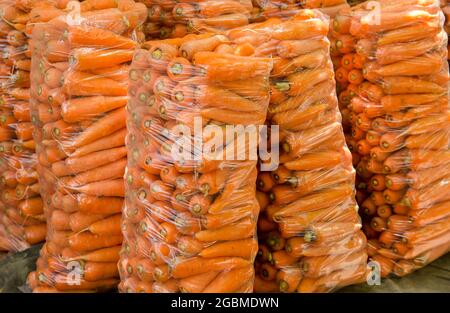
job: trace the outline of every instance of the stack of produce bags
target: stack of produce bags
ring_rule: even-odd
[[[232,0],[174,1],[146,0],[141,1],[148,6],[148,19],[143,27],[143,31],[146,35],[147,39],[156,38],[179,38],[194,30],[203,29],[228,29],[246,25],[249,23],[253,7],[251,0]]]
[[[299,9],[318,9],[328,16],[333,17],[341,10],[349,7],[349,3],[353,1],[341,0],[304,0],[300,1],[284,0],[252,0],[254,7],[251,19],[255,21],[261,21],[267,18],[278,16],[279,17],[286,17],[294,15]]]
[[[349,140],[357,159],[358,197],[364,222],[364,229],[369,240],[368,253],[375,267],[379,266],[383,277],[392,274],[403,276],[425,265],[449,251],[450,245],[450,206],[449,179],[450,153],[449,149],[450,135],[450,112],[448,108],[448,90],[447,35],[443,29],[444,17],[439,7],[439,1],[429,0],[405,0],[401,1],[384,0],[378,1],[379,15],[374,17],[369,8],[374,3],[364,3],[342,13],[335,18],[334,29],[341,43],[338,47],[345,54],[342,59],[351,59],[350,54],[359,62],[348,62],[359,71],[362,61],[362,71],[364,78],[346,101],[352,130]]]
[[[108,1],[88,0],[81,3],[71,1],[65,10],[66,14],[43,24],[36,24],[33,30],[33,56],[31,70],[31,114],[35,129],[34,138],[36,142],[39,163],[38,172],[48,225],[48,234],[37,265],[37,270],[29,275],[28,284],[34,292],[93,291],[115,288],[118,283],[118,269],[117,264],[122,241],[121,226],[121,212],[124,195],[123,177],[126,163],[125,135],[125,107],[127,103],[128,71],[136,43],[133,39],[134,29],[143,23],[147,12],[146,7],[131,0],[114,0]]]
[[[147,39],[156,38],[180,38],[191,32],[199,27],[213,29],[217,27],[229,29],[246,25],[255,22],[260,22],[268,18],[276,16],[291,16],[299,9],[303,8],[310,9],[316,8],[322,10],[326,15],[334,16],[340,10],[348,7],[347,0],[309,0],[305,1],[279,0],[274,1],[260,0],[220,0],[182,1],[139,0],[148,7],[148,20],[145,24],[142,29]]]
[[[126,174],[126,202],[123,215],[124,249],[119,265],[122,282],[119,289],[124,292],[252,292],[254,275],[253,263],[257,252],[256,225],[259,209],[256,198],[257,126],[264,124],[269,100],[269,87],[268,80],[272,65],[272,59],[247,56],[249,45],[234,45],[228,36],[211,34],[191,35],[182,38],[148,42],[135,54],[130,72],[129,102],[127,124],[129,134],[127,144],[129,158]],[[238,125],[250,127],[250,139],[242,131],[227,133],[227,129]],[[180,147],[185,152],[179,155]],[[182,142],[189,144],[186,149]]]
[[[57,8],[48,9],[49,1],[19,1],[5,0],[0,3],[2,15],[1,45],[2,53],[2,97],[1,120],[2,128],[0,154],[2,164],[1,179],[0,246],[0,250],[19,251],[44,240],[46,233],[45,218],[36,169],[35,143],[33,139],[33,127],[31,120],[29,101],[31,50],[29,46],[29,36],[35,23],[43,22],[47,18],[60,12]],[[41,13],[45,10],[46,14]]]
[[[230,38],[241,44],[254,44],[256,56],[273,56],[274,65],[271,75],[271,99],[267,124],[279,127],[279,141],[276,137],[270,138],[270,146],[280,146],[279,166],[274,168],[272,172],[260,172],[257,181],[258,195],[261,211],[258,223],[258,235],[260,246],[256,266],[255,292],[275,291],[290,292],[320,292],[331,291],[344,286],[363,281],[366,276],[366,267],[365,236],[360,230],[361,225],[354,196],[354,185],[355,173],[351,163],[351,154],[346,146],[339,113],[332,65],[329,53],[329,42],[327,38],[329,20],[320,11],[298,10],[295,15],[285,20],[273,18],[259,24],[251,24],[248,29],[232,30],[228,32]],[[265,165],[276,160],[261,160]]]

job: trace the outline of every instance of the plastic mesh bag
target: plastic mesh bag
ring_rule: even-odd
[[[423,0],[381,1],[361,4],[337,16],[334,25],[336,50],[343,53],[341,65],[336,75],[345,84],[351,81],[352,65],[362,74],[357,83],[351,82],[340,96],[351,131],[348,137],[348,144],[352,148],[358,175],[357,184],[358,192],[357,197],[361,207],[365,233],[369,239],[368,252],[374,268],[380,269],[382,277],[392,274],[403,276],[431,262],[449,250],[449,175],[448,168],[450,163],[449,144],[450,138],[448,100],[447,34],[443,31],[444,17],[439,7],[439,1]],[[351,63],[352,56],[356,63]]]
[[[258,237],[260,245],[255,268],[257,275],[255,281],[255,292],[326,292],[365,280],[367,255],[365,249],[365,235],[359,230],[361,226],[354,194],[354,181],[355,173],[351,163],[351,155],[346,146],[339,113],[327,36],[329,20],[319,10],[297,10],[296,14],[286,19],[274,18],[242,29],[230,30],[227,34],[238,44],[255,46],[254,55],[273,57],[274,64],[270,79],[271,93],[267,124],[279,130],[279,136],[271,137],[267,145],[271,147],[270,157],[260,155],[260,163],[268,167],[271,171],[260,171],[257,182],[257,197],[262,210],[258,222]],[[280,157],[275,159],[277,149]]]
[[[264,125],[269,98],[269,76],[272,64],[272,59],[247,56],[242,46],[233,44],[231,39],[224,35],[202,34],[145,43],[144,49],[136,50],[130,72],[129,102],[127,121],[127,147],[129,156],[126,174],[126,201],[123,215],[124,249],[119,265],[122,282],[119,289],[124,292],[252,292],[254,275],[253,262],[257,252],[256,225],[259,209],[255,193],[257,156],[256,151],[259,135],[259,126]]]
[[[118,281],[117,263],[122,242],[121,225],[121,212],[124,194],[124,183],[123,178],[126,162],[125,135],[125,107],[127,102],[128,70],[136,44],[134,40],[134,30],[145,21],[146,7],[129,0],[91,1],[69,2],[62,16],[52,19],[48,23],[36,24],[33,30],[33,46],[31,100],[31,115],[36,129],[34,137],[37,145],[38,161],[38,171],[48,224],[48,234],[37,265],[37,270],[29,275],[28,283],[34,292],[97,291],[116,288]]]
[[[0,157],[2,164],[1,185],[1,201],[2,205],[0,227],[0,249],[12,251],[19,251],[44,240],[46,233],[45,219],[36,168],[35,142],[33,138],[33,127],[30,114],[29,99],[31,52],[29,44],[33,24],[45,21],[45,17],[37,14],[51,6],[50,1],[5,1],[0,2],[2,17],[1,46],[2,52],[2,86],[2,105],[1,112],[2,134],[0,152]],[[53,7],[46,16],[58,14],[59,10]]]

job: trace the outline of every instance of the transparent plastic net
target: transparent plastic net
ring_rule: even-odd
[[[260,171],[257,182],[257,196],[261,209],[258,225],[259,252],[255,265],[256,275],[255,292],[330,292],[347,285],[361,282],[366,279],[366,238],[360,230],[361,225],[356,202],[354,185],[355,173],[351,163],[351,155],[345,143],[335,89],[333,69],[329,53],[330,42],[327,38],[329,19],[318,10],[297,10],[296,14],[288,18],[271,18],[264,22],[250,25],[249,29],[231,30],[228,34],[238,43],[255,45],[255,55],[273,57],[274,64],[270,79],[271,95],[267,123],[272,129],[279,127],[279,138],[271,137],[268,146],[279,151],[279,160],[261,156],[260,164],[280,164],[271,171]]]
[[[121,224],[121,213],[124,195],[124,183],[123,178],[126,162],[125,136],[128,70],[136,44],[134,30],[143,23],[147,12],[145,6],[130,0],[106,1],[89,0],[82,2],[69,2],[62,15],[47,22],[35,25],[32,38],[33,54],[31,69],[31,115],[35,130],[34,138],[37,145],[39,179],[48,225],[46,241],[37,264],[37,270],[29,275],[28,284],[34,292],[88,292],[114,289],[119,281],[117,264],[122,243]]]
[[[203,0],[199,1],[185,0],[180,1],[170,0],[141,0],[148,8],[148,21],[143,25],[142,30],[148,40],[154,38],[154,39],[177,38],[182,37],[191,32],[204,31],[206,30],[214,32],[222,31],[238,27],[242,27],[251,23],[260,22],[268,18],[276,16],[283,17],[295,15],[298,10],[302,8],[310,9],[319,8],[326,14],[333,16],[341,9],[349,7],[346,0],[308,0],[304,1],[284,0],[275,1],[265,0]]]
[[[383,278],[391,273],[403,276],[429,263],[450,250],[449,229],[450,215],[449,170],[450,114],[448,106],[448,88],[449,72],[447,60],[447,35],[443,28],[444,20],[439,1],[427,0],[406,0],[401,1],[380,1],[363,3],[339,14],[333,23],[334,51],[336,58],[336,78],[340,86],[340,103],[345,122],[349,128],[347,141],[352,150],[354,163],[357,169],[357,199],[360,204],[364,230],[368,238],[368,252],[373,267],[379,269]]]
[[[123,215],[124,249],[119,265],[122,282],[119,289],[123,292],[252,292],[254,275],[253,261],[257,253],[256,226],[259,208],[256,198],[257,150],[260,126],[264,126],[269,98],[269,75],[273,64],[270,58],[248,56],[248,47],[236,44],[227,36],[214,34],[191,35],[181,38],[147,42],[135,53],[130,72],[129,102],[127,120],[127,137],[128,161],[126,176],[126,200]]]
[[[31,49],[29,45],[30,37],[33,24],[44,21],[47,17],[60,11],[55,8],[45,16],[38,14],[50,6],[51,1],[15,1],[5,0],[0,2],[1,20],[0,42],[1,48],[1,88],[2,92],[1,107],[1,135],[0,142],[1,182],[0,191],[1,195],[0,226],[0,250],[13,251],[20,251],[45,239],[46,231],[45,218],[36,169],[37,164],[30,111],[29,100]]]

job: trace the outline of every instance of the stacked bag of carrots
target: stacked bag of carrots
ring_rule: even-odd
[[[262,49],[256,49],[255,54],[273,57],[274,65],[271,75],[271,98],[267,123],[279,127],[280,133],[278,142],[280,153],[278,168],[270,172],[260,172],[257,183],[261,213],[258,223],[259,252],[255,266],[256,270],[255,291],[260,292],[276,291],[289,292],[326,292],[365,280],[367,256],[365,235],[359,230],[361,226],[354,191],[355,173],[351,163],[351,155],[345,143],[335,89],[333,69],[329,53],[330,44],[327,38],[329,20],[317,10],[298,10],[296,14],[287,19],[273,18],[259,24],[251,24],[248,30],[233,30],[229,32],[231,38],[240,43],[264,43]],[[272,146],[277,138],[271,138]]]
[[[179,38],[184,36],[196,29],[203,29],[216,30],[217,28],[226,29],[242,26],[249,24],[253,7],[251,0],[232,0],[172,1],[150,0],[142,0],[142,2],[148,6],[148,19],[143,27],[143,31],[146,35],[148,39],[155,38]]]
[[[32,244],[44,241],[46,233],[45,218],[36,169],[35,143],[33,139],[33,127],[31,120],[29,101],[31,50],[29,46],[29,37],[33,24],[46,21],[45,18],[56,11],[46,12],[45,16],[41,14],[47,1],[19,1],[5,0],[0,3],[2,15],[2,28],[1,32],[2,52],[2,97],[1,120],[2,128],[0,154],[2,165],[1,181],[2,189],[1,194],[0,249],[11,251],[20,251]]]
[[[146,7],[131,0],[114,0],[108,1],[88,0],[81,3],[74,1],[67,4],[64,14],[45,23],[34,25],[32,38],[33,54],[31,69],[31,115],[35,129],[34,138],[37,146],[39,178],[48,226],[46,241],[37,264],[37,270],[29,275],[28,284],[34,292],[95,291],[115,288],[119,282],[117,264],[122,243],[121,224],[121,212],[124,195],[124,174],[127,152],[125,146],[125,107],[127,103],[128,71],[136,43],[133,39],[134,29],[143,23],[147,12]]]
[[[351,1],[343,0],[304,0],[300,1],[284,0],[252,0],[254,6],[251,18],[252,21],[262,21],[267,18],[278,16],[279,17],[288,17],[293,15],[300,9],[318,9],[328,16],[333,17],[341,10],[349,7]]]
[[[247,56],[253,52],[248,45],[235,44],[228,36],[206,33],[198,35],[191,34],[181,38],[147,42],[135,54],[130,72],[129,101],[127,122],[128,132],[128,164],[126,174],[126,201],[123,215],[124,249],[119,266],[122,281],[119,289],[123,292],[252,292],[254,275],[253,263],[257,253],[256,225],[259,209],[256,197],[257,134],[255,126],[250,139],[241,131],[227,133],[228,128],[238,126],[264,125],[269,101],[269,77],[272,66],[272,59]],[[182,148],[184,153],[177,154]]]
[[[444,17],[439,7],[439,0],[381,0],[376,2],[378,15],[372,14],[373,3],[364,3],[340,13],[334,20],[334,30],[341,41],[346,53],[342,58],[342,68],[351,67],[360,71],[362,61],[363,81],[355,85],[354,92],[349,98],[347,107],[352,130],[348,140],[358,161],[357,168],[358,179],[357,184],[359,201],[364,222],[363,227],[368,238],[368,253],[375,266],[379,266],[383,277],[392,274],[403,276],[427,264],[450,250],[450,206],[449,179],[450,153],[449,149],[450,135],[450,112],[448,108],[448,90],[447,35],[443,29]]]
[[[183,1],[139,0],[148,7],[148,21],[143,25],[142,30],[148,40],[155,38],[165,39],[166,38],[180,38],[193,31],[198,31],[199,29],[216,31],[218,27],[222,29],[229,29],[244,26],[254,22],[260,22],[267,18],[275,16],[288,16],[294,14],[298,9],[305,8],[320,8],[325,13],[334,16],[341,9],[349,7],[346,0],[312,0],[297,2],[290,0],[267,1],[251,0],[221,0]]]

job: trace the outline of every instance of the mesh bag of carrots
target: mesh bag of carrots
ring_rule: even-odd
[[[88,0],[81,3],[74,1],[68,3],[62,15],[47,22],[34,24],[32,37],[33,55],[31,67],[31,115],[35,130],[34,136],[38,158],[38,173],[48,227],[46,241],[37,264],[37,270],[29,275],[28,284],[34,292],[97,291],[116,288],[118,282],[118,271],[117,264],[122,241],[121,226],[121,212],[124,194],[124,183],[123,178],[126,162],[125,134],[125,107],[127,102],[128,70],[136,44],[133,30],[144,22],[147,12],[146,7],[131,0],[106,1]]]
[[[46,234],[45,218],[36,169],[35,143],[33,139],[33,127],[30,114],[29,99],[31,51],[28,42],[32,24],[42,21],[44,17],[37,15],[38,9],[32,10],[35,6],[45,8],[47,1],[19,1],[5,0],[0,3],[2,19],[1,23],[2,67],[1,71],[2,79],[2,99],[1,118],[2,128],[0,154],[2,165],[1,181],[2,189],[1,194],[2,210],[0,224],[0,249],[15,251],[23,250],[30,245],[43,241]]]
[[[208,30],[216,32],[217,28],[224,29],[229,29],[250,24],[252,15],[253,5],[251,0],[205,0],[199,1],[187,0],[179,1],[171,0],[167,1],[163,0],[142,0],[142,2],[148,6],[148,20],[144,25],[142,30],[148,39],[155,38],[177,38],[184,37],[188,33],[198,29]]]
[[[268,146],[279,148],[279,163],[272,159],[261,159],[261,164],[276,163],[280,164],[271,171],[260,171],[257,181],[257,197],[261,210],[258,225],[259,251],[255,264],[256,276],[254,290],[258,292],[325,292],[365,280],[367,255],[365,249],[365,236],[360,230],[361,226],[354,194],[355,173],[351,163],[351,155],[345,143],[335,89],[333,70],[329,52],[330,43],[327,38],[329,20],[319,10],[297,10],[296,14],[288,18],[273,17],[259,24],[252,24],[245,28],[227,31],[227,35],[238,44],[254,47],[253,56],[272,56],[274,63],[270,76],[271,99],[266,124],[279,127],[279,138],[271,137]]]
[[[296,14],[299,9],[318,9],[325,14],[333,18],[340,10],[350,7],[348,6],[351,1],[343,0],[303,0],[299,1],[285,0],[253,0],[254,7],[252,11],[251,20],[260,22],[271,17],[289,17]]]
[[[351,72],[362,74],[362,79],[351,83],[352,92],[345,95],[348,120],[352,127],[351,133],[348,137],[348,143],[353,149],[357,165],[358,183],[358,197],[364,222],[363,227],[368,238],[368,251],[373,267],[380,269],[382,277],[392,274],[403,276],[429,263],[450,250],[450,206],[449,179],[450,153],[449,149],[450,135],[450,112],[448,108],[448,90],[447,35],[443,29],[444,17],[439,7],[439,1],[429,0],[414,0],[392,1],[387,0],[361,4],[336,16],[334,27],[337,47],[343,54],[341,72],[348,72],[348,80],[352,81]],[[379,14],[372,15],[374,6]],[[345,84],[345,74],[340,77]]]
[[[129,156],[126,174],[126,200],[123,216],[124,248],[119,265],[122,292],[252,292],[254,275],[253,262],[257,253],[256,225],[259,209],[256,197],[257,157],[255,148],[258,144],[258,125],[264,125],[269,99],[269,76],[272,65],[272,59],[248,56],[248,46],[235,44],[225,35],[210,34],[190,35],[181,38],[147,42],[135,53],[130,72],[129,101],[127,124],[128,131],[127,146]]]
[[[273,1],[263,0],[203,0],[199,1],[185,0],[181,1],[169,0],[141,0],[148,8],[148,20],[142,28],[143,33],[146,35],[147,39],[156,38],[177,38],[185,36],[187,33],[200,28],[209,30],[216,29],[218,25],[223,29],[229,29],[237,27],[241,27],[254,22],[260,22],[270,17],[279,16],[292,16],[299,8],[306,8],[308,9],[319,8],[328,15],[333,16],[341,9],[348,7],[347,0],[306,0],[302,1],[284,0]]]

